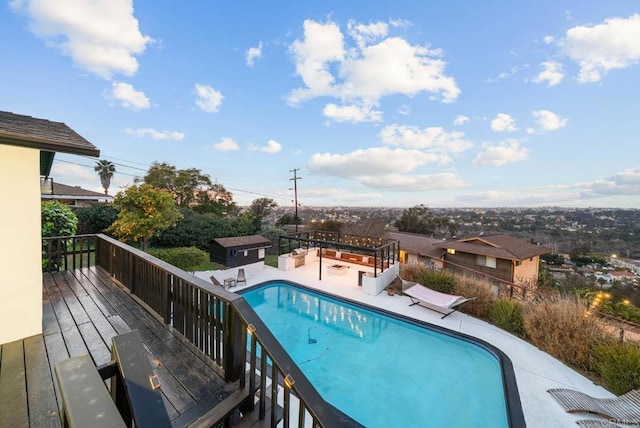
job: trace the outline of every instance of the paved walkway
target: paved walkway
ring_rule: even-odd
[[[357,284],[357,267],[350,268],[346,275],[329,275],[323,267],[322,281],[318,281],[319,271],[318,262],[298,268],[292,271],[283,271],[267,266],[252,265],[245,268],[248,286],[275,279],[282,279],[298,283],[372,306],[377,307],[476,337],[486,341],[501,349],[512,361],[517,381],[524,414],[528,428],[555,428],[576,426],[575,421],[583,419],[598,419],[596,415],[566,413],[546,391],[551,388],[573,388],[596,397],[614,397],[611,393],[531,344],[488,323],[462,313],[456,313],[444,319],[434,312],[418,306],[409,306],[410,301],[407,296],[389,296],[384,292],[376,296],[365,295]],[[237,275],[237,270],[232,269],[225,271],[196,272],[197,276],[208,280],[212,273],[220,280]]]

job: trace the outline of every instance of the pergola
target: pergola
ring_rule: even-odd
[[[337,232],[316,230],[316,231],[297,232],[290,235],[280,235],[279,240],[279,255],[290,253],[299,248],[308,250],[310,248],[318,248],[319,262],[319,280],[322,280],[322,271],[323,249],[333,249],[337,251],[347,251],[354,254],[359,254],[373,258],[373,276],[377,278],[379,272],[383,271],[385,266],[391,266],[399,261],[399,251],[400,253],[399,241],[390,239],[344,234]]]

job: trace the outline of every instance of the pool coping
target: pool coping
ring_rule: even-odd
[[[381,308],[373,306],[345,297],[332,294],[325,291],[310,287],[295,281],[284,279],[272,279],[255,284],[237,291],[240,296],[245,293],[257,288],[277,283],[287,283],[311,292],[335,299],[345,301],[352,305],[388,316],[420,327],[429,329],[445,335],[471,343],[484,349],[495,357],[498,361],[501,369],[507,415],[508,428],[515,428],[526,427],[526,425],[513,365],[510,358],[502,350],[482,339],[438,325],[416,319]]]

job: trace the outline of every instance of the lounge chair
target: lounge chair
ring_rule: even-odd
[[[236,283],[237,284],[239,285],[241,282],[247,285],[246,279],[245,272],[243,268],[240,268],[238,271]]]
[[[612,422],[605,420],[593,420],[580,420],[576,421],[576,424],[584,428],[621,428],[620,426]]]
[[[640,390],[634,390],[615,398],[595,398],[576,390],[570,389],[558,388],[548,390],[554,399],[569,413],[591,413],[603,416],[621,424],[640,424]]]
[[[475,297],[469,298],[438,292],[418,283],[415,283],[402,291],[409,296],[412,302],[409,306],[418,305],[442,314],[441,320],[456,311],[463,305],[476,299]]]

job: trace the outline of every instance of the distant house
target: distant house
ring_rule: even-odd
[[[65,124],[7,112],[0,112],[0,199],[4,206],[0,213],[0,241],[4,243],[0,249],[3,280],[0,289],[0,344],[6,343],[41,333],[43,313],[42,299],[41,226],[40,214],[41,188],[41,178],[49,175],[55,153],[60,152],[98,157],[99,150]]]
[[[51,186],[51,190],[42,190],[41,198],[45,201],[48,200],[56,200],[66,205],[77,207],[87,206],[92,203],[99,202],[109,202],[113,200],[113,197],[102,193],[84,189],[79,186],[70,186],[52,181]]]
[[[266,238],[260,235],[245,236],[214,239],[210,248],[210,261],[221,264],[229,268],[247,265],[260,262],[264,262],[266,249],[271,246],[271,242]]]
[[[386,238],[399,241],[400,251],[399,259],[401,263],[410,264],[421,264],[433,269],[442,269],[445,250],[434,245],[442,242],[442,240],[428,237],[424,235],[414,233],[389,231],[385,235]]]
[[[447,251],[444,257],[446,268],[453,268],[466,269],[516,284],[531,284],[537,281],[539,269],[539,256],[551,252],[551,250],[508,235],[489,235],[457,240],[443,241],[433,245]]]

